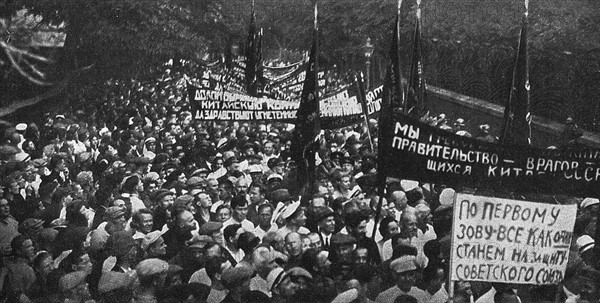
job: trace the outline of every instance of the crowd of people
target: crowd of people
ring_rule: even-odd
[[[380,213],[376,215],[380,199],[375,188],[376,155],[368,142],[367,127],[377,128],[375,123],[325,131],[317,159],[317,181],[308,189],[301,189],[296,181],[295,163],[291,159],[291,126],[283,123],[251,122],[211,122],[194,120],[185,92],[186,78],[194,78],[193,66],[163,71],[156,78],[142,81],[110,81],[75,95],[64,112],[48,114],[40,127],[34,123],[3,126],[0,150],[0,250],[3,255],[0,276],[0,287],[2,302],[351,302],[446,302],[453,292],[453,302],[598,302],[600,277],[593,252],[596,217],[600,201],[596,199],[575,200],[580,206],[566,278],[561,285],[529,286],[462,281],[454,283],[453,290],[448,283],[454,189],[408,180],[388,179]],[[428,118],[428,123],[467,136],[463,118],[449,123],[444,115]],[[474,136],[494,143],[486,124]]]

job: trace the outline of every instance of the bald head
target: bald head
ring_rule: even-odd
[[[403,234],[405,238],[409,238],[416,237],[417,235],[417,217],[415,212],[414,209],[408,209],[404,211],[403,211],[400,218],[401,229],[401,233]]]
[[[291,232],[286,235],[285,240],[285,248],[288,255],[293,256],[297,256],[301,254],[302,252],[302,238],[300,234],[295,232]]]
[[[408,200],[405,193],[402,191],[394,191],[391,195],[390,200],[391,198],[391,202],[393,202],[397,210],[402,211],[406,208]]]

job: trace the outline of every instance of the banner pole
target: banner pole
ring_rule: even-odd
[[[365,96],[363,88],[361,84],[363,83],[363,77],[362,73],[360,73],[357,80],[357,76],[355,76],[355,81],[358,91],[358,95],[359,101],[362,107],[363,112],[363,116],[365,121],[366,128],[371,151],[374,151],[374,148],[371,134],[369,124],[368,114],[368,110],[365,98]]]

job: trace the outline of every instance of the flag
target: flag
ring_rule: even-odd
[[[405,113],[418,119],[426,112],[426,89],[425,78],[423,72],[422,40],[421,35],[421,22],[420,1],[418,1],[417,15],[416,18],[413,49],[411,68],[409,76],[407,100],[406,99],[407,104],[404,108]]]
[[[263,62],[262,51],[262,47],[263,29],[261,28],[257,35],[255,51],[255,79],[254,84],[255,88],[254,89],[258,94],[262,93],[264,86],[264,80],[263,67],[262,60]]]
[[[315,156],[318,146],[317,137],[321,130],[320,123],[320,112],[318,96],[318,76],[317,78],[318,62],[317,58],[318,52],[318,30],[316,21],[317,13],[317,5],[315,2],[315,24],[313,32],[313,41],[309,56],[309,60],[306,71],[306,76],[301,95],[301,99],[297,114],[291,149],[292,153],[292,159],[297,163],[297,184],[299,190],[307,184],[311,185],[314,181],[316,168],[315,161]]]
[[[381,109],[379,114],[378,127],[377,173],[377,185],[379,196],[379,201],[377,207],[374,228],[373,226],[372,238],[376,234],[377,224],[381,210],[385,191],[387,175],[386,169],[388,165],[385,161],[388,148],[391,144],[391,139],[393,135],[393,131],[392,127],[387,127],[392,111],[397,110],[404,104],[404,94],[401,79],[401,72],[399,56],[399,26],[401,1],[398,1],[398,11],[394,25],[392,40],[392,44],[389,52],[390,62],[387,68],[386,76],[384,82]]]
[[[387,164],[382,160],[386,158],[386,148],[392,136],[391,129],[384,127],[387,123],[390,113],[394,110],[400,108],[401,104],[404,104],[404,94],[401,79],[401,71],[399,61],[399,13],[396,18],[392,40],[392,44],[389,52],[390,62],[388,66],[383,88],[382,102],[381,107],[378,124],[378,167],[377,171],[378,177],[378,186],[380,186],[380,192],[382,192],[385,185],[386,178],[385,173],[385,168]]]
[[[526,146],[531,145],[531,131],[530,92],[527,40],[527,9],[524,17],[523,17],[517,54],[516,55],[509,98],[504,110],[504,121],[502,131],[500,138],[500,143],[504,145],[521,145]]]
[[[371,151],[373,151],[373,144],[369,126],[368,109],[366,98],[366,91],[364,85],[364,78],[362,72],[355,77],[355,82],[357,86],[357,96],[361,105],[362,109],[368,136]]]
[[[257,37],[255,25],[255,19],[254,2],[253,0],[251,11],[251,15],[248,35],[246,44],[245,53],[245,77],[246,87],[248,95],[252,96],[256,96],[256,65],[257,57],[256,59],[257,52],[256,47]]]

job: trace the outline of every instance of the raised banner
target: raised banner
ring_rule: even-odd
[[[224,121],[254,121],[258,120],[294,123],[300,102],[252,97],[245,94],[224,90],[219,81],[204,80],[202,87],[196,87],[188,83],[188,92],[191,103],[194,118],[201,120]],[[339,128],[362,122],[362,108],[357,98],[357,92],[353,89],[348,89],[327,95],[320,100],[321,112],[321,128],[326,129],[332,129]],[[376,114],[381,109],[381,97],[382,87],[378,87],[366,94],[368,115]]]
[[[526,284],[555,284],[562,281],[566,269],[578,205],[566,205],[546,204],[461,194],[457,194],[454,206],[451,260],[451,279],[455,281],[462,280]]]
[[[504,191],[547,194],[565,194],[577,197],[600,197],[600,149],[544,149],[524,147],[509,147],[460,136],[433,127],[399,113],[394,113],[389,121],[379,127],[392,129],[392,136],[380,139],[381,144],[385,144],[389,151],[383,160],[390,165],[382,165],[381,169],[385,172],[387,176],[453,186],[466,186],[477,189],[498,189]]]

